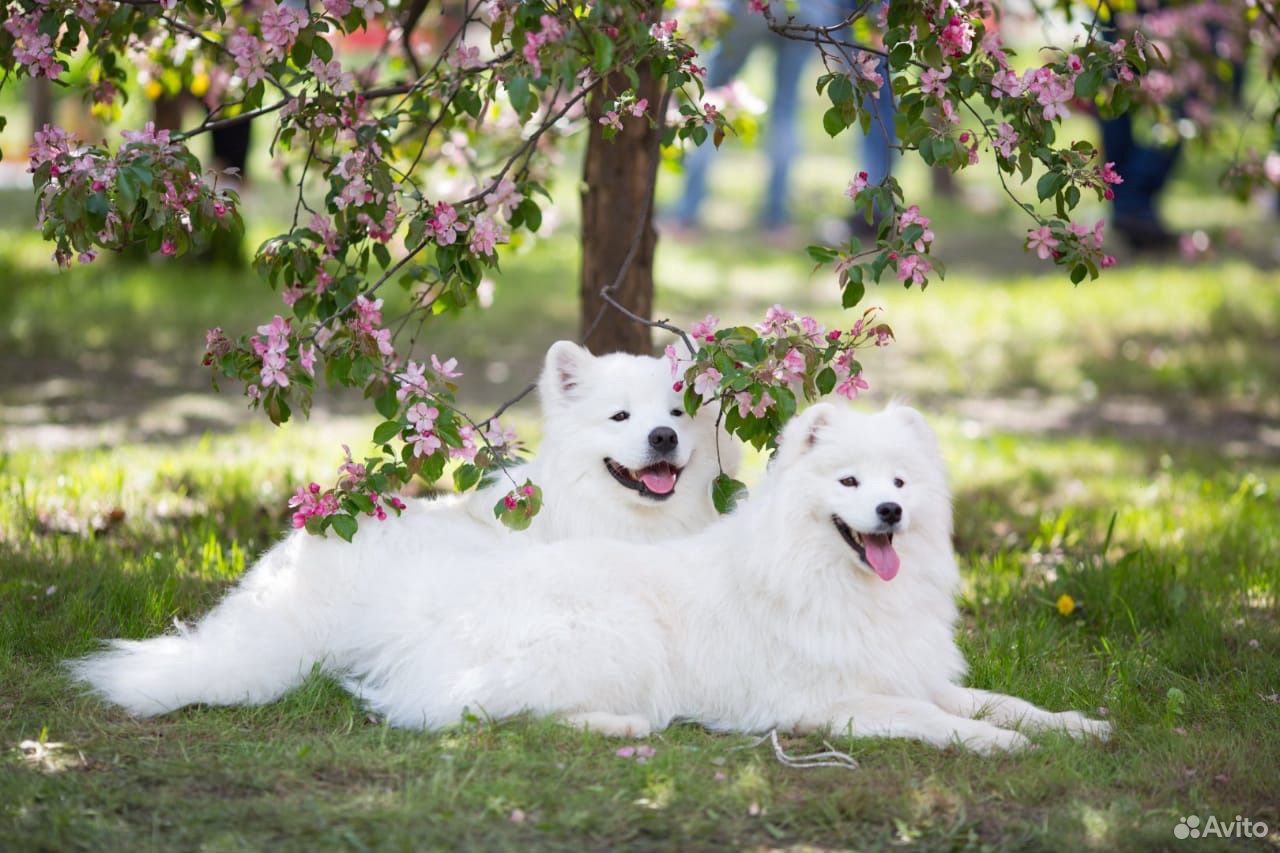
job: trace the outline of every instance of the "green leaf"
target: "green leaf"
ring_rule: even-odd
[[[1049,171],[1042,175],[1037,182],[1036,187],[1038,198],[1042,201],[1055,194],[1067,179],[1060,173],[1053,171]]]
[[[832,368],[828,367],[822,370],[816,378],[816,384],[820,393],[824,395],[831,393],[835,386],[837,379],[836,374]]]
[[[373,434],[373,439],[375,443],[380,444],[386,443],[400,434],[402,427],[401,423],[396,420],[387,420],[376,427]]]
[[[1079,284],[1085,277],[1088,273],[1088,269],[1086,265],[1082,263],[1077,263],[1073,268],[1070,275],[1070,278],[1073,284]]]
[[[463,492],[469,490],[479,482],[483,473],[479,467],[471,464],[462,464],[453,472],[453,479],[456,491]]]
[[[523,117],[531,101],[528,78],[520,75],[511,79],[507,85],[508,97],[514,109]]]
[[[848,127],[842,112],[839,108],[833,107],[825,112],[823,116],[823,129],[833,138]]]
[[[388,383],[387,387],[375,402],[375,407],[380,414],[385,418],[390,419],[395,417],[399,410],[400,406],[400,401],[396,398],[397,385],[394,383]]]
[[[860,267],[849,269],[850,277],[842,293],[842,306],[847,309],[855,307],[865,296],[866,289],[862,279],[862,271]],[[852,273],[856,271],[857,275],[856,280]]]
[[[329,516],[330,523],[335,532],[346,541],[351,542],[358,529],[358,522],[353,516],[344,513],[340,513]]]
[[[745,484],[721,472],[713,481],[712,487],[713,504],[719,513],[724,514],[731,512],[736,505],[737,501],[746,496],[747,488]]]

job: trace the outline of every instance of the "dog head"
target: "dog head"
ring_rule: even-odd
[[[549,447],[556,448],[555,465],[564,467],[551,475],[574,487],[595,486],[591,494],[641,507],[654,507],[685,498],[705,502],[718,467],[714,411],[705,410],[695,417],[688,417],[665,360],[619,353],[596,357],[576,344],[560,340],[549,349],[539,387],[545,426],[544,455]],[[720,462],[730,473],[736,468],[739,452],[737,444],[722,435],[719,448]]]
[[[897,405],[875,414],[863,413],[821,402],[795,418],[784,431],[775,465],[783,505],[791,521],[813,531],[808,539],[836,560],[848,561],[856,570],[872,573],[887,582],[895,578],[901,566],[900,550],[910,547],[914,539],[948,542],[950,530],[950,505],[943,464],[934,433],[917,410]]]

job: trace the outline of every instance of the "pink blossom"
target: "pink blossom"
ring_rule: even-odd
[[[419,433],[427,433],[434,429],[435,422],[439,415],[439,410],[425,402],[419,402],[410,408],[407,414],[407,418],[415,430]]]
[[[326,12],[331,15],[337,18],[343,18],[351,12],[351,0],[324,0],[323,4]]]
[[[867,171],[859,171],[846,190],[845,195],[852,199],[867,188],[869,176]]]
[[[366,21],[370,21],[377,15],[384,11],[385,7],[381,0],[352,0],[352,5],[356,8],[361,10]]]
[[[308,519],[312,517],[324,517],[332,514],[338,510],[336,497],[331,493],[320,494],[321,490],[319,484],[313,482],[307,487],[299,487],[296,493],[287,502],[289,507],[295,510],[292,516],[292,523],[295,528],[301,528],[305,526]]]
[[[815,320],[812,316],[804,315],[799,318],[799,324],[802,332],[811,342],[816,343],[821,339],[825,328]]]
[[[928,94],[940,99],[944,98],[946,93],[945,82],[950,78],[952,71],[951,66],[943,66],[941,70],[932,68],[927,69],[921,74],[920,81],[921,90],[924,94]]]
[[[390,356],[394,355],[394,347],[391,340],[391,330],[387,329],[380,329],[372,331],[371,335],[380,353],[385,356]]]
[[[428,390],[425,374],[425,367],[417,362],[410,361],[406,364],[404,372],[395,375],[400,384],[396,395],[398,400],[402,402],[409,396],[414,395],[426,394]]]
[[[482,64],[479,47],[472,46],[468,46],[464,44],[459,44],[454,53],[448,56],[446,60],[452,66],[459,69],[470,69]]]
[[[307,22],[307,12],[303,9],[290,7],[281,3],[269,7],[261,12],[259,20],[264,41],[269,45],[273,58],[278,59],[283,58],[292,47],[300,32]]]
[[[704,400],[712,399],[717,393],[722,374],[716,369],[712,367],[705,370],[694,379],[694,391]]]
[[[1014,70],[1006,67],[998,71],[992,76],[991,85],[991,97],[998,99],[1002,97],[1017,97],[1021,95],[1024,89],[1022,80]]]
[[[373,330],[382,323],[381,308],[383,304],[383,299],[370,300],[365,294],[358,294],[355,304],[357,315],[353,323],[359,330],[372,334]]]
[[[884,80],[879,70],[880,59],[875,54],[860,52],[854,62],[854,69],[858,76],[869,84],[871,97],[875,100],[879,99]]]
[[[604,113],[598,120],[600,124],[614,129],[618,131],[622,131],[623,127],[618,111],[611,110]]]
[[[716,328],[720,322],[718,318],[711,314],[707,314],[701,321],[697,321],[691,326],[690,333],[691,337],[697,340],[705,340],[708,342],[714,340],[714,335]]]
[[[1035,250],[1039,258],[1043,260],[1051,258],[1054,249],[1059,245],[1059,241],[1053,237],[1051,229],[1047,224],[1037,229],[1028,230],[1026,249]]]
[[[454,458],[461,458],[469,463],[474,461],[478,448],[476,441],[476,432],[474,428],[468,425],[464,425],[459,428],[459,435],[461,442],[461,447],[451,447],[448,454]]]
[[[441,363],[436,355],[432,354],[430,357],[431,364],[434,371],[437,375],[444,379],[451,379],[460,377],[464,374],[456,370],[458,362],[456,358],[450,358],[446,361]]]
[[[518,191],[517,186],[510,178],[503,177],[494,189],[483,197],[487,209],[498,211],[503,216],[510,217],[513,211],[524,199],[524,195]]]
[[[897,274],[900,281],[918,286],[924,284],[926,276],[932,269],[931,263],[926,257],[918,255],[908,255],[899,261]]]
[[[1008,122],[1002,122],[998,125],[996,138],[993,142],[993,146],[1004,159],[1012,159],[1019,139],[1019,135]]]
[[[790,348],[774,369],[774,376],[778,381],[789,384],[802,381],[806,370],[806,361],[803,355],[795,348]]]
[[[749,13],[764,15],[767,11],[769,7],[767,0],[750,0],[748,8]]]
[[[678,26],[677,20],[672,19],[653,24],[650,28],[650,36],[656,40],[664,42],[669,41],[673,36]]]
[[[467,230],[467,225],[459,221],[458,215],[453,206],[444,201],[438,201],[433,210],[434,215],[427,223],[434,233],[436,242],[440,245],[449,245],[455,242],[457,234]]]
[[[166,256],[172,256],[176,254],[176,245],[173,240],[167,238],[162,241],[161,248],[161,253]]]
[[[433,454],[444,445],[438,436],[432,432],[416,434],[408,439],[413,448],[413,455],[416,457],[429,456]]]
[[[495,448],[514,446],[519,438],[514,430],[502,424],[499,420],[495,419],[482,434],[487,442]]]
[[[482,214],[476,217],[474,221],[470,241],[470,250],[478,254],[489,255],[494,253],[495,244],[506,242],[508,238],[505,229],[490,216]]]
[[[314,367],[316,355],[315,348],[312,344],[299,347],[299,363],[303,370],[310,376],[314,376]]]
[[[628,107],[628,110],[633,117],[640,117],[644,116],[648,107],[648,101],[644,97],[636,101]]]
[[[676,346],[668,344],[664,350],[664,354],[669,363],[672,377],[675,377],[679,371],[679,361]]]
[[[748,413],[756,417],[763,417],[775,402],[766,390],[762,392],[759,402],[753,404],[751,392],[745,391],[738,392],[734,396],[734,400],[737,404],[739,416],[746,417]]]
[[[838,383],[834,389],[836,393],[850,400],[855,400],[861,391],[869,389],[869,385],[860,372],[848,376]]]
[[[975,33],[974,29],[968,21],[960,16],[953,16],[939,34],[938,44],[945,56],[954,57],[964,57],[972,51],[972,40]]]
[[[244,27],[240,27],[226,41],[227,50],[236,61],[236,73],[241,79],[246,87],[252,87],[267,76],[264,60],[273,52],[265,46]]]
[[[899,217],[898,227],[900,232],[904,232],[912,225],[918,225],[923,229],[923,233],[912,245],[917,252],[924,252],[934,238],[934,233],[930,229],[930,218],[922,215],[918,205],[910,205]]]
[[[1107,184],[1120,184],[1124,182],[1123,177],[1114,170],[1114,162],[1106,162],[1100,170],[1100,176],[1103,182]]]
[[[757,330],[764,334],[778,334],[784,331],[786,324],[795,320],[796,315],[792,312],[785,309],[780,304],[776,304],[767,309],[763,323],[756,326]]]

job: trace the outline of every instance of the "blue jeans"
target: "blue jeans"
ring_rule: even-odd
[[[799,150],[796,121],[800,80],[805,66],[816,51],[812,44],[785,38],[769,30],[763,17],[747,11],[745,2],[737,0],[729,7],[733,21],[711,59],[706,80],[707,88],[723,87],[737,77],[753,50],[766,43],[776,51],[773,98],[767,124],[767,154],[770,165],[762,222],[767,229],[787,224],[787,192],[791,165]],[[706,194],[708,173],[715,148],[705,143],[691,151],[685,158],[686,183],[683,194],[675,209],[675,216],[682,224],[697,225],[699,210]],[[841,21],[846,14],[843,3],[832,0],[806,0],[797,18],[798,22],[828,25]],[[785,12],[777,10],[778,19],[785,19]]]

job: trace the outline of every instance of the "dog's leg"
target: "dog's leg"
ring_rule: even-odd
[[[847,732],[858,737],[889,737],[917,739],[941,748],[957,742],[966,748],[982,753],[1019,750],[1030,746],[1031,742],[1018,732],[1000,728],[989,723],[951,714],[934,704],[919,699],[882,695],[866,695],[841,704],[825,722],[815,725],[801,724],[800,729],[826,728],[836,734]]]
[[[651,724],[645,717],[638,715],[620,715],[604,712],[580,712],[564,715],[563,720],[569,725],[582,728],[612,737],[631,737],[638,738],[647,737],[651,732]]]
[[[1017,697],[949,684],[936,692],[934,697],[940,706],[950,712],[967,717],[981,716],[1000,726],[1017,726],[1027,731],[1059,730],[1077,737],[1092,735],[1106,740],[1110,732],[1110,724],[1104,721],[1092,719],[1076,711],[1050,712]]]

